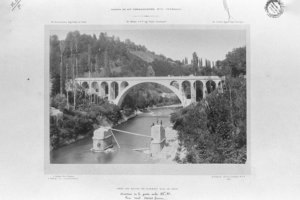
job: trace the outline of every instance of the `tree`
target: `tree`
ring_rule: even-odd
[[[58,73],[59,73],[60,59],[60,43],[57,35],[52,35],[54,36],[50,36],[50,71],[51,77]]]
[[[242,72],[242,74],[246,74],[246,46],[242,46],[244,47],[235,48],[230,52],[226,55],[226,58],[223,63],[229,67],[231,71],[231,75],[234,77],[236,77],[240,75]]]
[[[106,77],[110,77],[111,73],[109,63],[109,61],[107,57],[108,57],[107,54],[107,50],[105,50],[104,57],[104,61],[105,71],[105,75]]]
[[[63,66],[63,60],[62,62],[63,58],[63,54],[65,49],[65,43],[62,39],[60,42],[61,61],[60,76],[60,94],[64,93],[63,92],[63,76],[62,72],[63,74],[63,68],[62,70]]]
[[[221,67],[221,61],[219,60],[217,60],[215,64],[215,65],[217,68],[218,69],[222,68]]]
[[[149,65],[147,69],[146,75],[147,77],[151,76],[155,76],[155,73],[151,65]]]
[[[58,73],[56,73],[52,75],[51,84],[52,88],[51,86],[51,96],[55,96],[56,94],[60,93],[60,74]]]
[[[75,52],[76,52],[75,59],[75,66],[76,64],[75,73],[75,77],[78,77],[78,64],[77,60],[78,54],[78,39],[80,36],[80,35],[79,31],[74,31],[73,33]]]
[[[199,67],[202,68],[203,64],[202,62],[202,58],[201,58],[199,63]]]
[[[198,70],[198,57],[195,51],[193,54],[193,60],[192,58],[193,64],[193,68],[195,73],[197,74]]]
[[[187,65],[188,64],[188,60],[186,56],[185,59],[185,60],[184,64]]]

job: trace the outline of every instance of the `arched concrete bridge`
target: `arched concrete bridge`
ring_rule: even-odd
[[[179,76],[157,77],[110,77],[88,78],[75,78],[76,82],[87,89],[90,94],[96,94],[102,97],[108,97],[108,100],[119,106],[121,105],[124,98],[129,93],[131,88],[139,84],[144,83],[155,83],[160,84],[172,90],[179,99],[184,107],[196,101],[196,87],[200,87],[198,86],[201,85],[203,96],[204,99],[207,93],[208,87],[212,87],[212,89],[218,88],[221,84],[221,78],[217,76],[191,76]],[[190,91],[191,97],[185,95],[184,90],[187,87],[190,87]]]

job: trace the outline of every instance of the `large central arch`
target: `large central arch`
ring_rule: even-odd
[[[162,83],[161,82],[151,81],[145,81],[141,82],[131,82],[127,87],[123,89],[115,100],[113,100],[114,104],[121,106],[122,103],[127,94],[129,93],[131,88],[140,84],[147,83],[154,83],[159,84],[168,88],[172,91],[173,91],[176,96],[178,97],[181,102],[181,103],[184,107],[185,101],[186,103],[186,99],[184,95],[185,94],[181,94],[183,93],[175,87],[171,85]]]

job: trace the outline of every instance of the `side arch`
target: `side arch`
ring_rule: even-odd
[[[86,81],[85,81],[81,83],[82,87],[86,88],[84,89],[89,89],[90,87],[88,82]]]
[[[91,90],[93,90],[90,92],[98,94],[99,92],[99,84],[96,82],[92,82],[91,86]]]
[[[173,91],[176,96],[178,97],[181,102],[182,105],[185,106],[186,99],[185,98],[184,94],[183,94],[175,87],[171,86],[171,85],[158,82],[151,81],[147,82],[146,81],[144,82],[130,82],[128,86],[122,90],[118,96],[114,101],[113,99],[114,104],[121,106],[122,103],[125,97],[130,91],[130,89],[137,85],[145,83],[154,83],[162,85],[168,88]]]

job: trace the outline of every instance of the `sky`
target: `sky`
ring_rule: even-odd
[[[213,29],[215,30],[207,29],[185,29],[175,30],[165,29],[163,30],[153,29],[151,30],[90,30],[92,31],[84,30],[78,30],[82,34],[95,34],[98,39],[101,32],[106,32],[108,36],[112,36],[119,37],[121,41],[125,41],[125,39],[129,39],[136,44],[144,45],[149,51],[153,51],[157,54],[162,54],[168,58],[182,61],[186,56],[190,64],[193,52],[196,52],[199,58],[211,60],[211,61],[224,60],[227,53],[235,48],[241,47],[246,45],[246,30],[231,30]],[[51,31],[50,34],[59,36],[59,40],[65,39],[67,33],[74,30],[61,30],[57,31]]]

